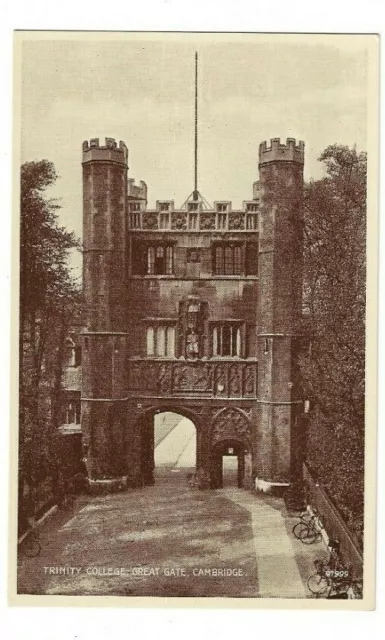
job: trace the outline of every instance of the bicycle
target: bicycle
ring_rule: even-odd
[[[354,582],[351,576],[351,567],[343,565],[340,559],[336,556],[336,552],[333,548],[328,560],[315,560],[314,564],[316,568],[316,572],[308,577],[307,586],[310,592],[317,597],[333,598],[337,598],[345,599],[349,598],[348,592]]]
[[[35,557],[39,555],[42,547],[37,533],[35,530],[31,530],[25,537],[21,544],[21,550],[24,555],[30,558]]]
[[[321,517],[315,509],[313,513],[305,512],[300,516],[300,521],[294,525],[292,530],[295,537],[305,544],[312,544],[321,539],[322,530],[324,527]]]

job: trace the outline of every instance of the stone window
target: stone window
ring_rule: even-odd
[[[243,266],[242,249],[241,245],[225,244],[219,244],[214,247],[214,271],[216,275],[241,275]]]
[[[227,213],[217,213],[217,229],[222,230],[226,230],[227,226]]]
[[[170,245],[155,245],[147,247],[147,268],[146,273],[149,275],[173,275],[173,247]]]
[[[147,273],[150,274],[154,274],[155,272],[155,248],[151,246],[152,247],[148,247],[147,252]]]
[[[246,206],[246,211],[249,212],[257,212],[258,210],[258,203],[247,203]]]
[[[141,216],[140,212],[134,212],[130,214],[130,224],[131,228],[140,228],[141,226]]]
[[[71,398],[67,402],[65,409],[65,424],[80,424],[81,420],[81,406],[80,399]]]
[[[191,230],[197,230],[198,228],[198,213],[196,212],[189,212],[188,215],[188,228]],[[189,203],[192,204],[197,204],[195,203]]]
[[[239,322],[235,323],[230,321],[226,321],[222,323],[216,323],[211,326],[211,333],[212,355],[217,356],[232,357],[241,356],[242,343],[241,326]]]
[[[162,229],[169,229],[170,227],[170,214],[168,213],[162,213],[162,211],[159,215],[159,228]],[[163,206],[162,204],[161,207]]]
[[[65,349],[65,356],[64,363],[65,361],[65,366],[69,367],[73,367],[76,366],[75,344],[71,337],[66,338]]]
[[[257,225],[258,219],[257,214],[250,213],[246,213],[246,229],[251,230],[255,230],[257,229]]]
[[[77,367],[81,365],[81,359],[82,361],[81,354],[81,347],[79,346],[75,346],[75,361],[74,366]]]
[[[132,202],[128,204],[129,210],[129,211],[134,212],[140,211],[140,203],[138,202]]]
[[[152,325],[147,325],[146,336],[147,354],[148,356],[163,357],[175,357],[175,326],[170,324],[160,322]]]

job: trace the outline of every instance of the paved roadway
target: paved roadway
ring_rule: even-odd
[[[291,529],[296,520],[287,514],[282,499],[230,487],[215,491],[201,491],[187,487],[185,470],[195,466],[195,426],[183,417],[179,422],[170,414],[167,429],[163,421],[161,437],[155,432],[158,443],[155,454],[158,467],[154,486],[101,497],[82,496],[78,498],[73,513],[58,512],[44,523],[41,532],[42,551],[38,557],[30,559],[20,556],[18,572],[18,593],[64,595],[175,596],[201,596],[306,598],[310,596],[305,582],[313,570],[313,560],[325,554],[321,544],[306,546],[292,536]]]

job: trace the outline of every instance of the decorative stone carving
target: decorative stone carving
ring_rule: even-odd
[[[230,366],[229,381],[229,396],[238,396],[242,395],[242,369],[238,364]]]
[[[214,445],[219,442],[225,440],[237,440],[248,443],[251,433],[249,419],[239,410],[231,407],[220,411],[215,420],[213,425],[211,437],[212,443]]]
[[[226,371],[224,365],[217,365],[215,370],[214,381],[214,395],[225,395],[226,391]]]
[[[158,366],[154,363],[150,361],[133,361],[129,363],[129,385],[131,390],[140,391],[155,390],[157,385],[158,377]]]
[[[160,366],[159,377],[159,390],[163,393],[167,393],[171,391],[172,374],[172,370],[170,364],[165,363]]]
[[[171,224],[171,228],[174,230],[186,230],[187,228],[187,214],[184,212],[174,212],[172,213]]]
[[[142,227],[145,229],[157,229],[158,227],[158,217],[156,213],[152,212],[143,212],[142,217]]]
[[[200,215],[200,229],[203,230],[210,230],[215,229],[215,214],[211,212],[201,212]]]
[[[229,230],[243,230],[245,227],[245,218],[243,213],[233,212],[232,211],[229,215]]]
[[[169,360],[133,360],[129,362],[128,372],[129,376],[129,389],[133,391],[159,393],[169,396],[174,393],[189,392],[201,392],[221,398],[232,397],[256,398],[257,375],[256,364],[252,363],[248,364],[244,362],[219,362],[201,361],[195,358],[181,361]]]
[[[211,392],[212,388],[212,368],[207,363],[202,366],[183,364],[174,365],[173,378],[173,390],[177,392],[180,391],[192,391]]]
[[[244,396],[256,396],[256,365],[246,365],[245,369],[244,380]]]

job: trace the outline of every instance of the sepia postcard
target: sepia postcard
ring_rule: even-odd
[[[14,216],[13,271],[13,371],[9,575],[9,600],[12,605],[243,607],[346,609],[373,609],[375,605],[377,283],[379,38],[375,35],[21,31],[14,35]]]

